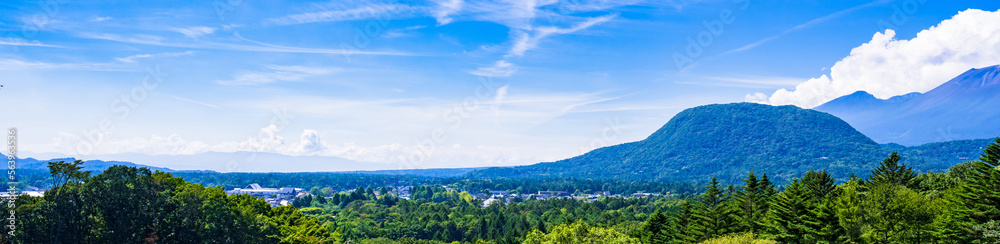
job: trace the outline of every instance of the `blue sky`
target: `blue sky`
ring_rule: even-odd
[[[1000,3],[993,1],[731,1],[547,1],[525,0],[495,1],[218,1],[145,2],[9,1],[0,4],[0,126],[19,128],[22,155],[54,153],[90,158],[123,153],[160,154],[249,151],[341,157],[361,161],[389,163],[402,168],[462,167],[529,164],[574,156],[593,148],[643,139],[684,108],[707,104],[750,101],[811,107],[860,89],[882,98],[928,90],[969,68],[1000,64]]]

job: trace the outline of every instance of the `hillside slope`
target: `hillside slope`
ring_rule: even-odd
[[[680,181],[685,182],[706,180],[709,176],[717,176],[724,182],[735,182],[752,169],[758,172],[767,172],[771,178],[782,183],[811,169],[826,169],[837,177],[847,177],[850,173],[871,168],[883,155],[884,149],[878,144],[852,128],[849,124],[827,113],[790,106],[774,106],[746,103],[708,105],[688,109],[678,114],[665,125],[644,140],[597,149],[583,155],[555,162],[508,168],[494,168],[472,172],[474,176],[606,178],[628,180]]]

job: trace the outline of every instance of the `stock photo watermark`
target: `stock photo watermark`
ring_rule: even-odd
[[[612,118],[608,118],[604,120],[604,126],[601,131],[600,136],[592,138],[587,146],[581,147],[574,152],[574,155],[581,155],[593,150],[614,145],[623,133],[623,126],[621,125],[619,116]]]
[[[704,54],[704,50],[713,44],[717,38],[721,37],[725,31],[725,27],[736,21],[736,13],[733,9],[727,8],[720,11],[717,19],[701,22],[705,29],[693,36],[686,37],[687,44],[684,49],[684,52],[674,52],[672,56],[678,72],[693,64]],[[746,10],[750,5],[750,0],[732,0],[733,3],[739,5],[735,7],[739,11]]]
[[[92,153],[96,147],[100,146],[105,140],[105,136],[110,135],[114,130],[116,126],[116,120],[112,119],[116,117],[118,123],[125,121],[129,117],[133,110],[138,108],[148,97],[151,92],[160,86],[167,74],[161,72],[161,68],[158,64],[157,66],[150,66],[146,68],[146,74],[142,80],[128,91],[122,94],[111,102],[111,112],[118,115],[112,118],[104,118],[97,123],[97,127],[83,132],[83,137],[76,144],[70,148],[75,155],[83,155]]]
[[[394,13],[390,12],[383,12],[379,14],[372,20],[366,21],[364,25],[360,27],[354,27],[355,34],[350,42],[340,42],[340,48],[344,51],[342,54],[347,64],[352,62],[351,56],[360,52],[371,44],[373,39],[384,34],[391,23],[392,22]]]
[[[7,145],[8,175],[7,180],[8,190],[7,188],[8,193],[3,200],[7,202],[7,209],[9,209],[9,217],[7,218],[7,225],[4,226],[9,230],[8,235],[15,236],[16,222],[15,199],[20,194],[16,186],[18,182],[16,173],[17,167],[17,161],[16,157],[17,153],[17,138],[18,134],[16,128],[9,128],[8,130]]]
[[[495,95],[502,86],[491,77],[485,76],[479,76],[479,83],[473,92],[473,95],[467,96],[462,102],[453,104],[453,108],[449,109],[443,113],[442,119],[445,124],[451,124],[447,128],[453,131],[461,128],[465,120],[471,117],[472,114],[482,109],[482,105],[491,99],[495,99]],[[406,169],[413,169],[419,167],[428,159],[434,155],[439,145],[445,143],[448,138],[448,131],[444,128],[436,128],[431,130],[428,136],[416,141],[417,149],[403,155],[398,158]]]
[[[910,18],[917,13],[922,6],[928,0],[907,0],[901,3],[897,3],[892,5],[893,12],[888,20],[883,19],[876,22],[880,30],[895,29],[907,23]]]
[[[7,33],[6,38],[13,40],[23,40],[31,43],[31,41],[40,31],[45,30],[46,26],[50,23],[51,19],[55,18],[58,14],[62,5],[68,2],[68,0],[49,0],[45,1],[38,1],[38,6],[41,10],[25,18],[27,23],[21,26],[20,31],[12,31]],[[18,53],[20,50],[18,45],[10,45],[14,53]]]

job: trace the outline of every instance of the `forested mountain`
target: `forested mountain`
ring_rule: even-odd
[[[982,139],[1000,136],[1000,111],[1000,95],[1000,65],[970,70],[923,94],[913,93],[885,99],[879,99],[866,92],[862,91],[835,99],[813,109],[832,114],[844,120],[861,132],[880,143],[895,143],[911,146],[934,142],[965,139]]]
[[[911,148],[898,145],[880,145],[859,132],[842,120],[827,113],[790,106],[775,106],[747,103],[735,103],[700,106],[682,111],[645,140],[597,149],[580,156],[558,161],[518,167],[494,168],[471,172],[469,176],[498,177],[561,177],[692,182],[704,180],[713,176],[726,183],[735,182],[752,169],[761,172],[768,172],[775,182],[785,183],[811,169],[825,169],[836,178],[843,180],[853,173],[861,176],[892,150],[901,151],[905,160],[914,160],[921,171],[942,171],[955,164],[975,157],[989,141],[985,140],[954,142]]]

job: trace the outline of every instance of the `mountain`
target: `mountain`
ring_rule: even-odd
[[[508,168],[495,168],[472,173],[486,176],[495,175],[518,176],[535,175],[542,176],[629,179],[641,179],[661,181],[701,181],[715,175],[725,182],[735,182],[752,169],[758,172],[767,172],[770,178],[785,180],[798,176],[810,169],[826,169],[838,177],[845,177],[852,172],[871,167],[882,155],[882,147],[838,118],[826,113],[789,106],[773,106],[748,103],[706,105],[688,109],[678,114],[662,127],[644,140],[597,149],[583,155],[555,162]]]
[[[814,110],[830,113],[846,121],[859,131],[880,143],[895,143],[910,146],[954,140],[991,138],[1000,136],[1000,104],[1000,65],[976,69],[972,69],[925,93],[913,93],[881,100],[863,91],[841,97],[814,108]]]
[[[88,156],[108,160],[125,161],[139,164],[161,166],[179,170],[206,170],[224,172],[322,172],[396,169],[390,165],[375,163],[360,162],[337,157],[323,156],[292,156],[273,153],[257,152],[208,152],[190,155],[151,155],[134,153]]]
[[[165,172],[199,170],[225,172],[325,172],[387,170],[396,170],[397,168],[387,164],[360,162],[337,157],[321,156],[291,156],[273,153],[255,152],[209,152],[190,155],[152,155],[133,153],[83,156],[85,170],[101,171],[113,165],[122,165],[140,167],[147,167],[153,170],[160,170]],[[47,156],[60,156],[49,160],[40,160],[32,158],[19,158],[19,169],[40,169],[47,170],[47,161],[72,161],[76,159],[63,155],[43,154]],[[436,174],[444,174],[440,172],[432,172]]]
[[[136,164],[131,162],[117,161],[91,160],[85,160],[83,166],[83,170],[88,171],[94,171],[98,172],[103,171],[109,167],[116,165],[121,165],[135,167],[147,167],[152,170],[157,170],[167,172],[173,172],[174,170],[168,168],[158,167],[153,167],[145,165]],[[61,161],[72,162],[76,160],[75,158],[69,157],[54,158],[46,160],[41,160],[29,157],[27,158],[17,158],[17,170],[40,170],[48,172],[48,162],[55,161]],[[0,154],[0,156],[6,157],[6,155]]]
[[[776,106],[748,103],[706,105],[688,109],[678,114],[661,128],[644,140],[597,149],[582,155],[564,160],[517,167],[493,168],[470,172],[469,177],[549,177],[696,182],[706,181],[713,176],[726,183],[738,183],[751,169],[759,174],[766,172],[773,181],[781,183],[787,182],[811,169],[827,169],[835,178],[844,179],[853,173],[863,177],[892,151],[900,151],[905,161],[915,163],[919,171],[943,171],[956,163],[974,159],[990,141],[982,140],[942,143],[921,148],[911,148],[899,145],[881,145],[870,139],[839,118],[827,113],[790,106]]]

